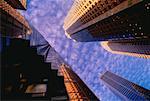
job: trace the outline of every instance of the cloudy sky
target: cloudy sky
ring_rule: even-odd
[[[117,97],[101,82],[100,77],[101,73],[107,70],[114,72],[114,73],[123,77],[148,89],[150,89],[150,79],[147,77],[150,77],[150,60],[141,58],[127,56],[112,54],[106,51],[100,46],[99,42],[85,42],[87,43],[81,42],[75,42],[72,40],[67,38],[64,33],[63,27],[63,22],[65,17],[73,2],[72,0],[31,0],[28,5],[28,7],[27,11],[23,11],[22,13],[26,18],[44,37],[66,61],[70,64],[73,69],[81,78],[96,95],[99,98],[103,101],[119,101],[121,100]]]

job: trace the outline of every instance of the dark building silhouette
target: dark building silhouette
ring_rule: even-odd
[[[34,46],[30,46],[30,42],[27,40],[16,38],[9,38],[9,44],[2,49],[1,54],[2,58],[1,65],[1,71],[2,69],[1,76],[1,81],[2,79],[1,86],[1,90],[2,96],[1,100],[41,100],[60,101],[64,100],[64,101],[68,100],[68,97],[64,83],[63,76],[58,76],[57,73],[58,70],[52,70],[51,67],[51,63],[46,63],[43,56],[37,54],[37,48]],[[5,36],[0,39],[4,40]]]
[[[104,83],[105,84],[109,87],[111,91],[122,99],[127,101],[131,100],[132,101],[149,101],[150,99],[150,90],[144,88],[138,85],[123,78],[109,71],[106,71],[101,77],[101,79]]]
[[[59,74],[64,76],[64,81],[68,95],[69,95],[69,101],[99,101],[99,100],[95,95],[86,85],[74,71],[69,68],[70,67],[64,64],[63,63],[60,67],[59,72]]]

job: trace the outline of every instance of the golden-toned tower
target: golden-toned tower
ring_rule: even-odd
[[[0,11],[1,19],[0,32],[2,36],[15,37],[25,36],[27,34],[31,34],[32,31],[27,21],[26,20],[16,9],[24,9],[25,11],[26,7],[26,0],[1,0],[0,3]]]
[[[150,1],[148,0],[75,0],[73,5],[64,21],[64,28],[66,36],[76,41],[84,42],[99,41],[105,41],[101,43],[103,47],[113,53],[123,54],[128,55],[142,57],[149,58],[150,52],[150,30],[148,26],[150,26],[150,11]]]
[[[119,30],[116,30],[116,32],[113,32],[114,29],[120,29],[120,25],[122,25],[126,26],[126,28],[124,29],[122,29],[122,31],[126,30],[127,27],[131,22],[129,21],[133,18],[129,17],[131,16],[134,18],[136,18],[132,15],[130,15],[128,16],[121,13],[122,12],[126,12],[124,13],[130,14],[130,12],[128,12],[128,9],[132,9],[133,6],[145,6],[143,1],[139,0],[75,0],[69,12],[64,21],[64,29],[66,33],[66,35],[70,38],[72,38],[78,41],[90,41],[103,40],[107,40],[109,39],[105,37],[109,34],[119,33]],[[135,12],[136,10],[138,8],[134,7]],[[136,16],[140,16],[143,14],[139,14]],[[133,22],[137,23],[137,19]],[[124,20],[129,20],[126,22],[124,22]],[[121,23],[116,23],[119,21]],[[143,9],[142,7],[141,11]],[[131,12],[132,14],[132,11],[130,10]],[[113,27],[116,26],[116,28]]]
[[[69,68],[70,67],[64,64],[63,63],[60,67],[59,72],[60,75],[64,76],[64,81],[68,95],[69,95],[69,101],[99,101],[99,100],[94,94],[86,85],[79,77],[78,75]]]

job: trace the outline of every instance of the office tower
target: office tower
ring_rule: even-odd
[[[122,54],[126,55],[139,57],[144,58],[150,58],[150,41],[148,40],[127,40],[129,41],[123,40],[125,41],[107,41],[101,42],[101,46],[106,50],[112,53],[117,54]]]
[[[64,21],[64,28],[68,37],[71,38],[76,41],[86,42],[91,41],[107,41],[101,43],[104,48],[109,51],[113,53],[119,54],[123,54],[127,55],[140,57],[149,58],[150,52],[150,31],[148,27],[149,25],[150,27],[150,14],[149,16],[150,2],[147,0],[93,0],[76,0],[73,5]]]
[[[99,101],[98,99],[94,94],[86,85],[74,71],[69,68],[70,67],[64,64],[63,63],[60,67],[59,71],[59,75],[63,75],[64,77],[64,81],[67,91],[67,92],[69,96],[69,101]]]
[[[66,31],[66,35],[71,38],[77,41],[85,42],[90,41],[105,41],[114,40],[135,39],[149,39],[149,33],[150,31],[148,26],[150,26],[150,16],[149,14],[150,4],[149,0],[75,0],[75,1],[66,18],[65,17],[64,26],[64,30]]]
[[[144,88],[138,85],[123,78],[115,74],[110,72],[111,71],[106,71],[103,75],[102,73],[101,79],[104,83],[105,84],[109,87],[112,92],[122,99],[126,101],[149,101],[150,99],[150,90]]]
[[[15,38],[17,37],[21,38],[20,37],[26,36],[26,35],[31,33],[32,31],[27,21],[26,20],[16,9],[21,9],[25,10],[26,8],[26,0],[1,0],[0,3],[0,10],[1,20],[0,33],[2,36],[15,37]]]

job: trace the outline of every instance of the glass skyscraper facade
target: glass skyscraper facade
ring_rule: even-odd
[[[102,81],[103,81],[105,85],[109,87],[111,91],[122,99],[126,100],[127,101],[129,100],[134,101],[149,101],[150,99],[150,90],[144,88],[138,85],[123,78],[109,71],[107,71],[103,74],[102,75],[101,77],[100,77]]]

